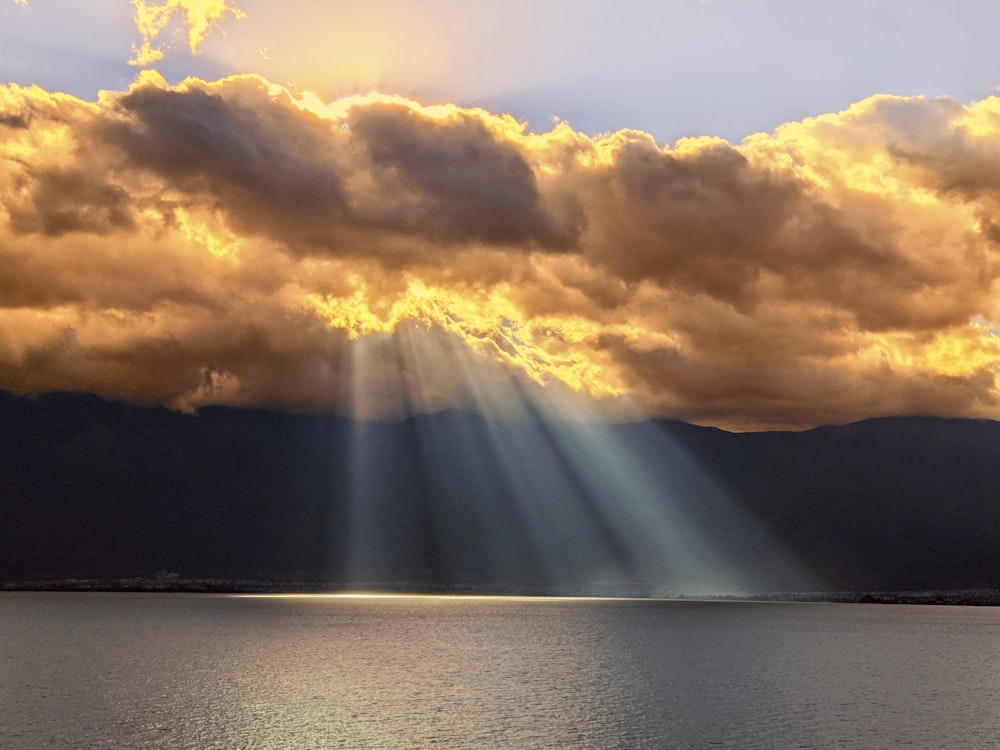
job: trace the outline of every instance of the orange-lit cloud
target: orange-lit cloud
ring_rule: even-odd
[[[563,125],[535,134],[508,116],[375,94],[327,103],[250,76],[169,85],[150,71],[127,92],[105,92],[95,104],[34,88],[0,87],[0,387],[24,393],[66,388],[188,408],[207,403],[253,404],[386,415],[403,410],[469,405],[469,377],[500,384],[506,378],[574,389],[606,403],[630,403],[644,411],[738,428],[842,422],[874,415],[922,413],[1000,417],[998,279],[1000,275],[1000,98],[973,103],[877,96],[841,112],[783,126],[735,145],[716,139],[686,139],[664,148],[637,130],[590,137]]]
[[[210,30],[216,27],[224,16],[230,14],[237,18],[244,18],[244,12],[229,0],[162,0],[158,2],[149,2],[145,0],[132,0],[135,10],[135,22],[137,29],[144,39],[140,46],[133,45],[133,58],[129,63],[138,67],[147,67],[161,60],[164,54],[160,47],[154,46],[153,42],[170,23],[175,14],[181,17],[183,25],[187,28],[188,44],[191,52],[196,53]]]

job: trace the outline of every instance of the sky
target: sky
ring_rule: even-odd
[[[0,18],[0,388],[19,393],[72,390],[190,410],[217,403],[380,417],[458,407],[503,415],[525,400],[579,404],[610,417],[663,416],[734,429],[796,428],[904,413],[1000,418],[1000,176],[1000,51],[990,33],[1000,25],[999,2],[558,2],[308,2],[2,0]]]

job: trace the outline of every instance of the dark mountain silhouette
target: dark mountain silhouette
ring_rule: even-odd
[[[171,576],[179,580],[310,582],[319,585],[382,583],[419,588],[516,588],[541,591],[588,591],[597,583],[684,589],[667,565],[660,581],[648,581],[650,551],[633,545],[650,513],[670,512],[752,590],[949,590],[1000,587],[1000,422],[961,419],[886,418],[801,432],[732,433],[675,422],[655,421],[604,428],[596,438],[584,428],[534,421],[493,425],[478,416],[449,411],[387,423],[358,424],[342,418],[210,407],[194,415],[70,394],[22,397],[0,392],[0,582],[9,586],[41,581]]]

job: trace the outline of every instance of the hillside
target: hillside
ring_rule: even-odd
[[[453,412],[364,425],[339,418],[211,407],[193,415],[65,393],[29,398],[0,394],[0,582],[144,577],[328,584],[385,583],[415,588],[496,589],[578,592],[595,590],[696,591],[701,569],[723,571],[747,591],[966,589],[1000,587],[1000,424],[988,421],[924,418],[887,418],[802,432],[732,433],[674,422],[653,421],[594,429],[544,423],[490,424],[478,416]]]

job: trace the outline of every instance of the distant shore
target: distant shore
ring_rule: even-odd
[[[582,590],[555,589],[525,585],[433,584],[398,581],[357,584],[305,581],[190,579],[170,576],[165,577],[110,579],[75,579],[12,581],[0,582],[0,592],[95,592],[255,594],[327,594],[376,593],[395,594],[593,597],[736,602],[808,602],[974,606],[1000,606],[1000,589],[989,588],[946,591],[816,591],[710,595],[677,593],[648,594],[627,585],[621,587],[611,586]]]

